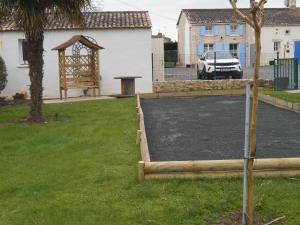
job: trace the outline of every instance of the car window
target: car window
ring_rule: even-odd
[[[216,57],[218,59],[231,59],[233,58],[232,54],[228,51],[216,51]],[[214,54],[215,52],[208,52],[207,55],[207,59],[214,59]]]

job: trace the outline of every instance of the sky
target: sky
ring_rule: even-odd
[[[101,6],[104,11],[134,10],[145,10],[149,11],[153,27],[152,28],[152,33],[155,34],[161,32],[167,36],[172,38],[173,40],[177,40],[177,32],[176,25],[181,9],[186,8],[230,8],[230,4],[228,0],[93,0],[96,2],[102,2]],[[269,0],[265,7],[284,7],[284,0]],[[250,0],[238,0],[238,7],[249,7]],[[297,2],[297,6],[299,5]]]

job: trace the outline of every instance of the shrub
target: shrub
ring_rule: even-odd
[[[6,86],[7,82],[7,71],[5,63],[2,57],[0,55],[0,94],[2,90],[3,91]]]

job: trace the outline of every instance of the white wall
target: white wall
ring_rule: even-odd
[[[155,37],[153,38],[152,39],[152,44],[153,62],[153,81],[164,81],[164,38],[160,37],[161,38]]]
[[[262,30],[262,37],[261,41],[262,51],[262,63],[267,63],[269,60],[273,60],[275,56],[276,58],[276,53],[274,53],[274,41],[279,41],[281,42],[280,47],[280,57],[284,57],[284,45],[288,45],[289,47],[289,53],[285,52],[285,56],[288,58],[293,58],[294,56],[294,42],[296,41],[300,41],[300,26],[283,26],[279,27],[273,26],[275,27],[263,27]],[[284,34],[287,29],[289,29],[291,33],[288,35]]]
[[[82,31],[78,30],[64,31],[46,31],[45,35],[44,50],[45,48],[44,59],[45,63],[44,70],[44,97],[59,97],[58,55],[56,51],[52,51],[51,49],[64,42],[73,36],[80,34],[93,37],[97,42],[106,49],[100,51],[100,68],[102,77],[101,86],[101,94],[116,94],[121,92],[120,81],[112,78],[116,76],[142,76],[142,78],[136,80],[136,92],[152,92],[152,72],[151,49],[151,29],[107,29],[105,30],[92,30]],[[2,54],[7,66],[8,72],[8,83],[6,88],[1,95],[11,96],[19,91],[28,91],[30,82],[28,76],[28,68],[19,65],[19,58],[18,39],[24,38],[23,32],[0,32],[0,42],[2,42]],[[69,96],[78,96],[83,94],[82,89],[68,91]]]

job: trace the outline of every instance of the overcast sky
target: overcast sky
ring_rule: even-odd
[[[181,9],[186,8],[230,8],[229,0],[93,0],[96,1],[102,1],[102,6],[103,10],[107,11],[111,10],[148,10],[150,14],[151,19],[153,26],[152,30],[153,34],[155,34],[160,31],[170,37],[174,40],[177,40],[177,36],[176,23]],[[284,0],[269,0],[265,7],[284,7]],[[238,7],[248,7],[250,0],[239,0]]]

